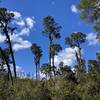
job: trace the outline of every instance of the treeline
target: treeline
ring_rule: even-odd
[[[14,34],[14,32],[17,28],[11,26],[11,23],[14,19],[14,14],[10,12],[5,8],[0,8],[0,30],[1,34],[6,36],[6,38],[5,43],[6,47],[0,47],[0,100],[99,100],[100,98],[100,52],[96,52],[96,59],[92,59],[88,60],[88,64],[86,64],[86,60],[85,59],[82,55],[82,49],[81,44],[85,43],[86,41],[86,34],[81,32],[73,32],[68,36],[65,37],[65,44],[72,48],[72,49],[77,48],[76,52],[75,50],[76,65],[71,66],[64,65],[63,60],[57,67],[55,64],[55,55],[57,55],[59,51],[63,50],[62,49],[61,45],[57,43],[55,43],[55,39],[59,39],[61,36],[60,31],[62,27],[58,24],[52,16],[48,16],[44,17],[43,22],[43,28],[42,35],[48,38],[49,44],[49,48],[47,52],[48,52],[49,56],[47,59],[50,61],[44,64],[40,65],[41,60],[43,55],[43,51],[39,45],[35,43],[33,43],[30,49],[32,52],[34,56],[34,61],[36,68],[36,80],[27,78],[23,79],[18,78],[17,76],[15,59],[14,58],[14,53],[12,47],[12,42],[9,34]],[[92,23],[94,28],[95,28],[97,35],[97,40],[99,43],[100,39],[100,13],[99,0],[93,0],[95,1],[87,0],[80,0],[80,4],[78,7],[80,11],[81,17],[81,18],[87,22]],[[41,73],[45,75],[45,77],[41,79]],[[11,70],[11,66],[13,66],[13,71],[14,75],[13,75]],[[5,67],[6,65],[7,69]]]

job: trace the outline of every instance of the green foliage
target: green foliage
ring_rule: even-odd
[[[100,32],[100,22],[96,22],[94,26],[95,29]]]
[[[33,43],[31,47],[31,50],[34,55],[34,62],[36,66],[36,79],[40,79],[39,71],[40,69],[40,60],[42,56],[42,51],[40,47],[35,43]]]
[[[58,52],[62,50],[62,46],[61,48],[60,44],[53,44],[51,47],[51,52],[52,58],[56,55],[57,55]]]
[[[42,65],[40,71],[41,69],[41,73],[44,74],[45,74],[46,78],[45,76],[46,80],[49,75],[50,77],[50,66],[51,68],[50,64],[46,63]]]
[[[98,52],[96,53],[97,59],[98,60],[100,61],[100,52]]]
[[[51,16],[46,16],[43,20],[43,28],[44,26],[43,32],[42,32],[44,36],[46,36],[49,40],[49,50],[48,55],[49,53],[49,58],[50,72],[50,78],[52,78],[52,65],[53,67],[54,77],[55,75],[54,66],[55,68],[54,63],[54,53],[55,53],[53,49],[52,48],[53,43],[55,39],[59,39],[61,36],[60,37],[60,32],[61,26],[60,26],[56,23],[54,18]],[[53,57],[53,64],[51,61]],[[58,51],[57,49],[56,51]]]
[[[92,23],[94,28],[97,32],[97,38],[100,42],[100,0],[80,0],[79,8],[80,12],[80,16],[82,20],[84,20],[89,23]]]
[[[31,47],[31,50],[34,55],[34,61],[35,63],[39,63],[40,61],[41,56],[42,58],[42,50],[41,49],[37,44],[33,43]]]
[[[85,42],[86,38],[86,35],[85,34],[80,32],[75,32],[77,33],[71,33],[71,35],[70,36],[65,38],[65,44],[69,45],[72,49],[73,48],[77,47],[79,49],[75,51],[75,55],[77,62],[77,71],[78,69],[77,73],[76,73],[79,79],[79,81],[82,75],[85,71],[85,61],[82,57],[81,50],[81,44]],[[79,76],[80,76],[80,77],[79,78]]]
[[[73,33],[68,37],[65,38],[65,44],[67,44],[71,46],[72,47],[76,47],[74,46],[79,47],[80,44],[84,43],[86,39],[86,35],[80,32],[76,32],[78,33]]]
[[[81,78],[80,82],[78,82],[78,80],[75,75],[76,72],[73,72],[70,67],[66,66],[64,66],[62,62],[59,66],[60,67],[58,71],[57,77],[54,79],[41,80],[41,81],[29,79],[17,79],[17,80],[12,87],[11,83],[7,80],[7,76],[5,75],[0,75],[0,100],[99,100],[100,94],[100,73],[99,66],[96,60],[90,60],[89,63],[89,68],[88,72],[84,74]],[[41,68],[44,68],[44,69],[42,69],[44,74],[46,74],[47,70],[45,70],[44,72],[45,66],[48,68],[48,65],[46,64],[44,64]]]
[[[57,24],[52,16],[48,16],[44,18],[43,21],[44,21],[43,24],[44,27],[43,34],[48,37],[51,35],[52,40],[53,39],[58,38],[60,38],[60,33],[59,33],[61,26],[60,26]]]
[[[0,22],[1,24],[2,22],[1,27],[5,27],[4,26],[4,23],[8,23],[7,24],[10,22],[11,22],[11,21],[14,16],[14,14],[9,12],[8,11],[6,8],[0,8]],[[2,26],[2,25],[3,25],[3,26]]]
[[[81,18],[89,22],[93,22],[99,19],[100,19],[100,10],[99,6],[100,6],[99,0],[80,0],[80,5],[79,5],[81,16]]]

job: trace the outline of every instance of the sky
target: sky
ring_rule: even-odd
[[[11,24],[18,26],[18,30],[16,32],[12,37],[11,35],[11,39],[13,43],[13,48],[15,52],[14,52],[16,64],[18,66],[19,70],[23,70],[26,73],[35,73],[34,57],[30,49],[30,47],[32,44],[33,43],[37,43],[43,50],[43,56],[41,60],[41,64],[48,62],[48,40],[46,37],[42,36],[43,26],[43,18],[49,15],[54,17],[55,21],[61,25],[62,27],[61,32],[60,30],[61,36],[61,38],[60,39],[55,41],[55,43],[60,43],[63,49],[55,58],[55,64],[57,64],[61,61],[64,61],[64,63],[70,65],[74,64],[75,59],[74,58],[74,53],[77,48],[74,49],[74,50],[70,48],[71,47],[65,45],[65,37],[70,35],[70,33],[75,32],[82,32],[86,34],[87,34],[87,42],[83,44],[82,45],[82,51],[83,57],[87,60],[92,59],[96,59],[96,52],[99,51],[100,51],[100,45],[96,40],[96,33],[93,29],[91,25],[86,23],[80,19],[80,14],[77,8],[75,6],[79,4],[79,0],[2,0],[0,4],[0,7],[4,7],[6,8],[11,12],[12,12],[16,15],[15,17],[16,21],[15,21]],[[0,44],[1,46],[5,43],[2,42],[5,40],[5,37],[0,34]]]

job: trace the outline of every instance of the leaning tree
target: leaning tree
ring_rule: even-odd
[[[15,79],[17,77],[16,72],[16,66],[15,62],[14,55],[12,48],[12,42],[11,44],[10,34],[13,34],[13,32],[15,29],[15,27],[12,27],[10,26],[12,21],[14,18],[14,14],[10,12],[5,8],[0,8],[0,32],[4,35],[6,36],[6,43],[7,43],[11,53],[12,62],[14,69],[14,73]]]
[[[83,64],[83,59],[81,53],[81,44],[85,42],[86,38],[86,35],[80,32],[76,32],[78,33],[71,33],[71,35],[70,36],[65,38],[65,43],[69,45],[69,46],[73,48],[77,47],[78,49],[79,50],[75,52],[77,53],[75,54],[77,62],[78,62],[78,68],[80,73],[82,73],[84,71]]]

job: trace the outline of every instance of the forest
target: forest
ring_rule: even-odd
[[[0,100],[100,100],[100,51],[97,51],[95,55],[96,59],[92,59],[86,60],[82,53],[83,47],[87,40],[86,38],[87,36],[88,35],[80,31],[78,32],[74,32],[72,31],[69,35],[63,36],[66,38],[62,41],[64,41],[65,45],[75,50],[74,56],[76,60],[76,63],[72,65],[74,66],[69,66],[62,61],[57,66],[55,63],[55,56],[57,55],[63,50],[62,45],[57,42],[61,37],[61,31],[63,27],[56,20],[52,15],[46,16],[42,19],[42,25],[41,36],[48,40],[48,51],[46,51],[42,48],[41,48],[40,44],[36,43],[33,42],[29,49],[30,49],[31,53],[33,57],[33,61],[34,65],[33,69],[35,69],[35,77],[31,78],[31,75],[27,75],[26,77],[19,77],[17,72],[16,69],[16,60],[15,53],[13,49],[13,43],[11,37],[11,35],[16,34],[17,36],[16,30],[18,30],[17,26],[16,25],[12,25],[13,20],[17,20],[13,18],[15,17],[14,13],[9,11],[7,8],[0,7],[0,34],[1,34],[6,37],[5,38],[3,45],[0,45]],[[78,4],[77,7],[78,11],[79,9],[80,20],[88,24],[92,27],[95,32],[96,36],[96,40],[100,47],[100,0],[80,0],[79,6]],[[43,56],[43,52],[47,52],[48,54],[48,62],[44,63],[40,62]],[[88,52],[91,56],[92,49],[90,52]],[[41,77],[42,74],[45,77]],[[13,70],[11,69],[13,66]]]

